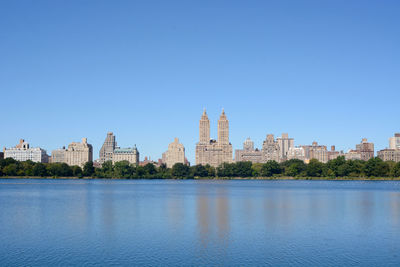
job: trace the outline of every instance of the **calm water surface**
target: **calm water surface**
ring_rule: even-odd
[[[28,180],[0,179],[0,266],[109,265],[126,265],[155,266],[178,265],[191,266],[208,265],[229,266],[291,265],[334,266],[341,265],[382,266],[400,266],[400,182],[326,181],[183,181],[141,180],[137,181],[119,180]]]

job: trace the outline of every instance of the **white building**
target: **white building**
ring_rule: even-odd
[[[112,159],[113,164],[117,162],[124,161],[128,161],[129,163],[138,165],[139,163],[139,152],[136,147],[136,145],[132,148],[118,148],[120,147],[115,148],[113,152]]]
[[[14,147],[12,148],[5,148],[4,151],[4,158],[12,158],[18,161],[25,161],[30,160],[34,162],[48,163],[48,156],[45,150],[38,147],[34,148],[30,148],[29,143],[25,142],[25,140],[21,139],[20,138],[20,143]]]

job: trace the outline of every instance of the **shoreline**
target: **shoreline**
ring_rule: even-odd
[[[337,177],[333,178],[327,177],[206,177],[184,178],[138,178],[134,179],[130,178],[121,178],[117,177],[113,178],[84,177],[49,177],[27,176],[17,176],[19,177],[11,176],[0,176],[0,179],[37,179],[58,180],[56,179],[65,180],[289,180],[326,181],[400,181],[400,177],[370,177],[372,178],[364,177]]]

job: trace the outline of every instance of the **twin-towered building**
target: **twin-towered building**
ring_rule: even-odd
[[[216,167],[224,163],[229,163],[233,162],[232,151],[232,145],[229,141],[229,122],[223,109],[218,122],[217,128],[218,136],[217,140],[211,139],[210,136],[210,122],[205,109],[200,119],[199,128],[199,141],[196,145],[196,150],[195,154],[196,160],[196,164],[207,165],[207,164]]]

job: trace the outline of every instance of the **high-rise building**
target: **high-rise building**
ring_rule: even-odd
[[[229,142],[229,122],[223,109],[220,117],[218,121],[218,141],[210,139],[210,125],[208,117],[206,112],[204,109],[199,125],[199,141],[196,146],[196,164],[206,165],[207,164],[216,167],[225,162],[231,163],[233,161],[232,156],[232,146]]]
[[[102,164],[107,161],[112,161],[112,157],[115,149],[117,146],[116,140],[115,137],[112,132],[108,132],[105,140],[100,150],[99,155],[99,159],[101,164]]]
[[[344,155],[343,151],[336,151],[336,147],[333,145],[332,144],[330,152],[329,150],[328,153],[328,161],[331,160],[335,159],[340,156],[344,156]]]
[[[298,159],[304,161],[305,159],[305,151],[303,147],[290,147],[287,154],[287,159],[289,160],[294,159]]]
[[[235,150],[235,162],[245,161],[249,161],[253,163],[262,163],[262,154],[260,150],[258,149],[254,149],[254,142],[249,138],[247,138],[243,144],[243,149],[239,149]]]
[[[25,140],[21,139],[20,138],[20,142],[15,147],[11,148],[4,148],[4,158],[12,158],[18,161],[25,161],[30,160],[34,162],[48,163],[48,158],[49,158],[45,150],[38,147],[34,148],[30,148],[29,143],[25,142]]]
[[[305,161],[307,162],[312,159],[316,159],[321,162],[325,163],[328,162],[328,154],[327,147],[323,145],[318,145],[318,143],[314,141],[311,146],[302,146],[305,152]]]
[[[69,144],[67,149],[63,148],[64,149],[59,149],[52,151],[51,160],[52,163],[65,163],[71,166],[78,166],[83,167],[86,162],[93,162],[93,149],[92,145],[87,143],[87,138],[82,138],[82,143],[77,142],[73,142]]]
[[[389,140],[389,148],[392,149],[396,149],[400,150],[400,133],[395,133],[394,137],[390,137]]]
[[[400,149],[384,149],[377,152],[377,156],[383,160],[384,161],[389,161],[400,162]]]
[[[280,147],[278,143],[275,139],[273,134],[268,134],[265,141],[263,142],[262,151],[261,150],[262,156],[262,162],[265,162],[273,160],[277,162],[281,162],[283,160],[280,156],[281,151]]]
[[[282,136],[277,138],[277,142],[279,146],[280,152],[280,159],[281,161],[285,161],[287,158],[287,154],[290,148],[290,147],[294,147],[294,140],[293,138],[289,138],[287,133],[282,133]]]
[[[365,138],[363,138],[361,142],[361,143],[356,145],[356,151],[358,151],[361,155],[361,159],[365,161],[366,161],[374,157],[374,145],[373,143],[369,143],[367,139]]]
[[[122,148],[116,147],[113,152],[112,159],[113,164],[120,161],[128,161],[129,163],[138,165],[139,163],[139,152],[135,145],[133,148]]]
[[[172,168],[174,164],[179,163],[185,164],[185,149],[183,145],[184,144],[179,143],[179,139],[175,137],[174,142],[173,142],[169,144],[168,149],[164,154],[163,152],[162,162],[165,163],[168,168]]]
[[[377,152],[377,156],[383,160],[384,161],[389,161],[400,162],[400,133],[395,133],[394,137],[390,137],[389,140],[389,148],[384,149]]]

